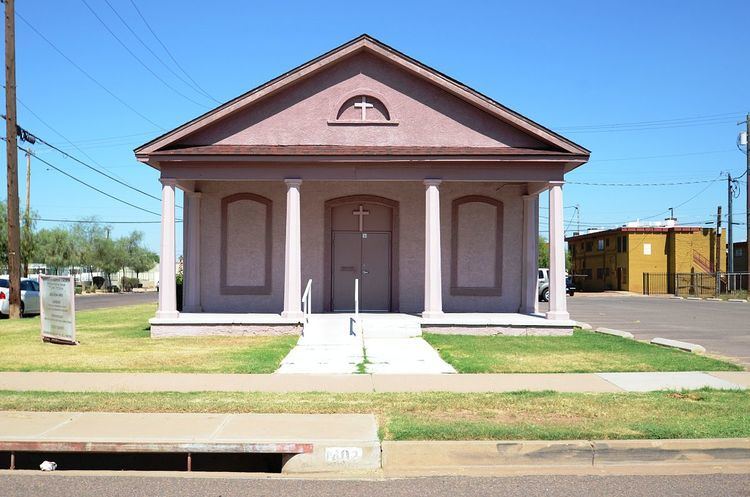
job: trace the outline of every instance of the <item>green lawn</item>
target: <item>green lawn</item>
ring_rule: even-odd
[[[614,371],[621,372],[644,371],[694,371],[743,370],[738,365],[708,357],[665,348],[636,341],[576,329],[572,336],[550,337],[525,337],[449,335],[424,333],[424,337],[440,354],[444,360],[452,365],[459,373],[522,373],[561,372],[597,372]]]
[[[290,393],[286,394],[213,392],[181,393],[88,393],[0,391],[0,410],[49,411],[262,413],[373,413],[378,417],[381,437],[392,440],[620,439],[750,437],[750,392],[700,390],[691,392],[577,394],[546,392],[489,393],[390,393],[376,394]]]
[[[68,346],[43,343],[40,337],[40,322],[38,317],[19,320],[0,320],[0,371],[77,371],[100,372],[189,372],[212,373],[270,373],[276,370],[282,359],[296,343],[298,336],[238,337],[215,337],[150,339],[148,319],[154,316],[155,304],[142,305],[76,312],[77,346]]]

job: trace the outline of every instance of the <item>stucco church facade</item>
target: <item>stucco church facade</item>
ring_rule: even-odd
[[[151,332],[182,330],[189,333],[252,332],[277,326],[291,328],[303,321],[303,294],[308,286],[311,312],[354,312],[356,298],[360,311],[419,314],[425,320],[450,323],[450,315],[532,316],[536,315],[537,245],[540,194],[550,194],[551,293],[550,312],[535,318],[568,323],[565,301],[562,187],[566,173],[588,161],[589,151],[456,81],[365,34],[135,149],[138,160],[159,170],[162,187],[162,231],[159,309]],[[174,272],[176,215],[181,217],[184,242],[183,310],[177,311]],[[175,214],[175,189],[184,191],[183,210]]]

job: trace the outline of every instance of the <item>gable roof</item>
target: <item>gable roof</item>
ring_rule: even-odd
[[[327,67],[355,54],[366,51],[391,62],[422,79],[479,108],[505,122],[539,139],[556,147],[562,152],[589,157],[590,152],[581,146],[506,107],[492,99],[454,79],[404,54],[366,34],[364,34],[249,91],[154,139],[135,149],[136,156],[140,159],[145,159],[149,155],[173,144],[177,141],[262,99],[276,93],[305,78],[318,73]]]

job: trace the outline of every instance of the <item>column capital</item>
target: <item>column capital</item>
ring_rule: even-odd
[[[565,183],[565,181],[549,181],[548,183],[550,188],[557,186],[562,187]]]
[[[423,182],[425,186],[438,186],[442,183],[442,179],[425,179]]]
[[[160,178],[159,181],[165,186],[170,186],[175,187],[176,185],[177,180],[173,178]]]
[[[287,186],[288,187],[297,187],[301,186],[302,182],[302,178],[286,178],[285,177],[284,182]]]

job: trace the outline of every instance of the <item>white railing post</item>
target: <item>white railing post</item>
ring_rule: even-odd
[[[311,291],[312,279],[309,279],[307,283],[302,297],[302,301],[303,313],[305,320],[305,322],[309,322],[309,317],[311,313]]]

